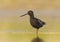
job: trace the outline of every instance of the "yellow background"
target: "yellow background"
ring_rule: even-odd
[[[60,0],[0,0],[0,42],[30,42],[35,36],[35,29],[30,25],[29,20],[29,16],[28,15],[23,17],[19,17],[19,16],[24,14],[27,13],[28,10],[33,10],[34,12],[35,17],[36,17],[46,22],[46,25],[40,29],[39,30],[39,37],[43,39],[44,40],[46,41],[44,42],[60,42],[59,38],[60,40]]]
[[[53,10],[54,8],[54,10],[58,9],[59,11],[60,7],[60,0],[0,0],[0,9],[31,9],[29,8],[34,9],[48,9]]]

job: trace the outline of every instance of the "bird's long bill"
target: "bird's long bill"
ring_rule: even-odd
[[[22,17],[28,14],[24,14],[24,15],[19,16]]]

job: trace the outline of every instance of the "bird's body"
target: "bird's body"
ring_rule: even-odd
[[[30,9],[30,12],[29,10],[27,14],[21,16],[21,17],[27,15],[28,14],[30,17],[30,23],[32,26],[33,27],[36,29],[37,29],[36,33],[38,37],[38,29],[41,27],[43,27],[43,25],[46,25],[44,24],[46,23],[41,20],[35,17],[34,16],[33,10],[32,12]]]
[[[42,21],[41,20],[34,17],[35,18],[30,18],[30,23],[32,26],[33,27],[37,29],[38,29],[44,25],[46,23]]]

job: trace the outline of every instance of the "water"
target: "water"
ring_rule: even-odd
[[[0,33],[0,42],[36,42],[33,40],[40,40],[42,42],[60,42],[60,34],[43,34],[45,33],[41,34],[40,32],[39,37],[40,38],[36,38],[35,34],[31,33]]]

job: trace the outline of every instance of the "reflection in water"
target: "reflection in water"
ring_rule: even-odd
[[[41,38],[37,37],[33,39],[32,38],[32,42],[43,42],[43,40]]]

